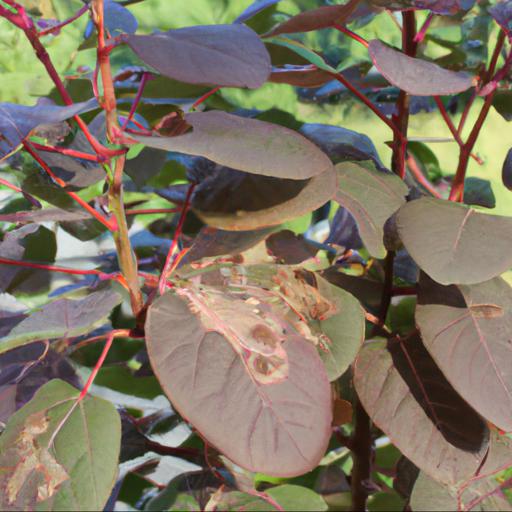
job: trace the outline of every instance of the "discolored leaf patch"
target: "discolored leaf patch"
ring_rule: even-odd
[[[408,56],[386,45],[379,40],[371,40],[368,49],[373,63],[386,79],[393,85],[415,96],[438,96],[455,94],[466,90],[475,85],[475,79],[466,73],[447,70],[442,68],[436,64],[421,59]]]
[[[0,439],[0,507],[5,510],[101,510],[105,504],[115,481],[120,444],[120,423],[118,414],[112,405],[97,398],[87,398],[74,410],[66,421],[62,422],[80,392],[60,380],[53,380],[41,388],[30,402],[11,417]]]
[[[296,332],[294,328],[266,304],[242,293],[221,293],[211,288],[194,289],[188,286],[175,293],[166,293],[150,307],[146,324],[147,341],[150,360],[162,386],[174,405],[201,433],[205,438],[241,467],[273,475],[286,476],[298,475],[314,468],[323,455],[330,435],[331,412],[330,391],[327,376],[315,348]]]

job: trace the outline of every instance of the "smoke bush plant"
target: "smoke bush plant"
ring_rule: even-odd
[[[455,0],[351,0],[347,3],[297,2],[303,11],[291,17],[281,13],[279,0],[255,0],[231,22],[143,34],[129,6],[139,1],[90,0],[66,20],[48,19],[48,2],[1,0],[0,15],[27,39],[55,88],[34,106],[0,103],[1,182],[7,193],[0,215],[3,237],[0,246],[0,421],[0,509],[5,510],[101,510],[123,505],[150,510],[365,510],[511,510],[505,494],[512,457],[512,288],[502,275],[512,267],[512,219],[487,212],[495,203],[489,182],[465,177],[470,158],[486,165],[477,154],[478,138],[491,107],[511,119],[512,3],[462,2]],[[388,170],[368,136],[339,126],[300,122],[283,111],[240,108],[228,88],[258,89],[268,82],[296,86],[299,101],[358,101],[389,134],[392,157]],[[435,133],[408,141],[408,117],[421,110],[443,117],[460,158],[453,177],[436,174],[437,159],[428,145]],[[79,67],[60,77],[46,48],[69,24],[81,22],[90,17],[79,51],[96,48],[96,66]],[[99,251],[76,269],[57,260],[71,237],[80,241],[114,240],[115,252]],[[400,39],[365,39],[361,34],[391,17]],[[306,236],[279,226],[315,211]],[[443,37],[442,26],[460,27],[461,41]],[[510,154],[503,165],[503,183],[510,187],[512,168]],[[330,233],[319,230],[330,217]]]

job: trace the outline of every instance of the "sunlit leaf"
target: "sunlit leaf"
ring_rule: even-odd
[[[465,91],[475,84],[475,78],[465,73],[446,70],[433,63],[417,58],[410,57],[386,45],[379,40],[372,40],[369,44],[369,54],[377,68],[390,83],[411,94],[418,96],[434,96],[449,95]]]
[[[394,174],[383,172],[351,162],[344,162],[335,166],[338,177],[338,189],[335,196],[335,200],[352,214],[356,221],[360,235],[366,247],[371,255],[380,258],[384,257],[386,252],[383,241],[385,223],[398,208],[405,203],[405,199],[408,189],[404,182]]]
[[[134,52],[146,63],[164,75],[177,80],[193,84],[205,84],[240,87],[258,88],[265,82],[271,70],[270,59],[265,47],[255,32],[240,23],[232,25],[211,25],[190,27],[147,35],[129,35],[126,40]]]
[[[254,174],[292,179],[304,179],[319,175],[331,169],[332,165],[329,159],[318,147],[296,132],[278,125],[234,115],[219,111],[210,111],[202,113],[192,113],[185,116],[185,120],[193,127],[193,131],[182,135],[173,137],[145,136],[132,136],[138,141],[151,147],[193,155],[200,155],[220,164]]]
[[[396,220],[398,231],[405,247],[415,261],[431,278],[442,284],[472,284],[482,282],[497,276],[512,267],[512,218],[503,216],[489,215],[456,203],[432,198],[423,198],[408,203],[399,210]]]

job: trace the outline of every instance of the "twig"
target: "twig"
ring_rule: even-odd
[[[409,152],[406,158],[406,162],[409,169],[411,173],[415,178],[418,183],[419,183],[435,197],[437,198],[441,198],[441,195],[430,182],[422,172],[418,164],[413,156]]]
[[[176,213],[182,210],[179,208],[155,208],[153,209],[128,209],[125,211],[126,215],[152,214],[163,214]]]
[[[188,189],[187,194],[174,235],[173,240],[169,249],[163,269],[160,278],[158,288],[160,296],[166,291],[167,285],[167,279],[169,276],[173,263],[173,256],[179,240],[186,217],[186,215],[190,207],[190,201],[195,185],[191,184]]]
[[[422,26],[415,36],[413,41],[417,44],[421,43],[424,39],[426,35],[426,33],[434,17],[434,13],[430,12]]]
[[[342,33],[348,36],[353,39],[367,48],[368,48],[369,45],[367,40],[352,31],[346,27],[335,22],[332,26]]]
[[[219,91],[222,88],[219,86],[217,86],[203,95],[195,101],[191,107],[191,110],[195,109],[198,106],[215,93]]]
[[[105,217],[99,213],[83,199],[75,193],[66,189],[66,183],[55,174],[34,149],[29,141],[24,141],[23,145],[25,149],[47,173],[57,185],[63,189],[67,195],[76,201],[76,202],[109,230],[113,232],[117,230],[117,223],[115,219],[105,219]]]
[[[150,78],[151,74],[145,71],[142,75],[141,79],[136,96],[131,107],[128,115],[125,119],[123,123],[122,128],[124,130],[132,119],[140,102],[143,93],[147,82]]]
[[[83,7],[76,12],[73,16],[54,26],[39,32],[38,35],[40,37],[57,32],[65,26],[71,23],[82,16],[83,14],[87,12],[89,8],[89,4],[87,2]]]

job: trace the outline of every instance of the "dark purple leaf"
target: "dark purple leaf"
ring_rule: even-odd
[[[396,219],[398,232],[405,247],[413,259],[431,278],[442,284],[473,284],[488,280],[508,270],[512,265],[512,218],[503,216],[489,215],[456,203],[432,198],[422,198],[410,202],[399,209]]]
[[[332,81],[332,76],[324,70],[316,68],[316,66],[308,65],[304,66],[294,65],[287,65],[284,67],[273,67],[272,72],[269,78],[269,82],[290,84],[298,87],[313,88],[320,87],[328,82]]]
[[[378,171],[371,165],[367,167],[353,162],[344,162],[336,165],[339,186],[334,199],[342,206],[348,209],[357,222],[359,233],[366,247],[371,255],[382,259],[386,252],[383,244],[384,228],[385,223],[398,208],[404,204],[408,189],[404,182],[395,175],[387,172]]]
[[[309,243],[302,235],[298,235],[290,230],[283,230],[269,236],[266,240],[267,251],[278,263],[291,265],[298,264],[315,256],[319,248]]]
[[[505,431],[512,431],[512,417],[509,412],[512,407],[512,375],[509,370],[512,360],[512,350],[510,346],[510,334],[512,330],[512,290],[509,284],[499,277],[483,283],[469,286],[445,287],[436,284],[428,279],[421,279],[419,299],[416,311],[416,321],[421,330],[426,347],[452,385],[464,399],[484,417]]]
[[[512,90],[507,90],[499,91],[499,90],[494,94],[493,101],[493,106],[500,115],[507,121],[512,121]]]
[[[220,164],[254,174],[299,180],[319,175],[333,168],[329,159],[318,147],[296,132],[287,128],[255,119],[249,119],[219,111],[209,111],[202,113],[193,113],[185,115],[185,121],[193,126],[193,131],[180,136],[171,137],[147,136],[132,136],[138,141],[148,146],[168,151],[174,151],[191,155],[200,155]],[[261,151],[262,146],[266,151]]]
[[[32,341],[52,338],[76,336],[90,332],[95,327],[105,322],[113,308],[121,302],[121,296],[115,292],[108,290],[92,293],[81,299],[74,300],[66,298],[59,299],[44,305],[29,313],[27,318],[19,323],[0,342],[0,353],[13,348],[24,345]]]
[[[502,181],[506,188],[512,191],[512,148],[508,151],[503,163],[502,170]]]
[[[349,211],[340,205],[331,223],[331,227],[329,235],[324,243],[337,245],[346,249],[360,249],[364,245],[359,235],[356,221]]]
[[[353,160],[357,161],[372,160],[380,170],[385,170],[374,145],[368,136],[345,128],[331,125],[321,124],[306,123],[301,126],[299,131],[307,138],[320,147],[331,159],[336,164],[345,161]]]
[[[410,57],[397,50],[386,45],[379,40],[371,40],[368,50],[374,64],[386,79],[393,85],[413,95],[420,96],[438,96],[455,94],[466,90],[475,85],[475,78],[463,72],[455,72],[444,69],[433,63],[417,58]]]
[[[233,23],[243,23],[253,17],[257,14],[271,6],[279,2],[281,0],[255,0],[252,4],[247,7],[234,21]]]
[[[503,0],[505,1],[500,1],[495,4],[488,9],[490,14],[508,35],[511,35],[512,31],[512,0]]]
[[[496,204],[496,200],[490,181],[475,177],[470,177],[465,179],[464,190],[464,203],[470,205],[476,205],[488,208],[495,208]]]
[[[446,15],[451,15],[456,14],[461,11],[466,11],[472,8],[475,3],[475,0],[372,0],[372,4],[388,9],[395,10],[422,9],[428,9],[437,14]]]
[[[163,152],[157,149],[149,148],[144,148],[137,157],[127,160],[125,166],[125,171],[127,175],[131,177],[136,186],[139,188],[143,187],[150,179],[158,174],[162,169],[167,159],[167,155]]]
[[[352,15],[358,6],[360,0],[350,0],[347,4],[341,5],[322,6],[316,9],[305,11],[280,24],[264,36],[269,37],[285,34],[301,32],[306,32],[331,27],[336,23],[344,24]]]
[[[129,35],[126,42],[144,62],[168,77],[187,83],[239,87],[259,88],[267,79],[271,70],[270,58],[264,45],[256,33],[242,24],[226,25],[194,26],[151,35]]]
[[[389,344],[389,350],[383,342],[372,342],[365,346],[356,360],[355,371],[355,385],[357,393],[364,407],[377,426],[384,431],[391,441],[402,453],[427,474],[449,483],[456,483],[475,474],[487,451],[488,430],[485,423],[455,392],[424,348],[419,337],[415,336]]]
[[[61,122],[75,115],[92,110],[97,107],[97,102],[94,98],[86,102],[80,103],[69,106],[45,105],[38,105],[30,107],[8,103],[0,103],[0,158],[4,157],[14,150],[30,133],[34,129],[41,125]]]
[[[193,314],[190,302],[199,298],[192,289],[182,289],[176,293],[167,293],[152,304],[148,312],[146,331],[149,356],[156,374],[176,409],[195,426],[208,441],[243,468],[278,476],[293,476],[309,471],[317,465],[324,453],[330,434],[331,416],[330,389],[323,365],[315,348],[289,326],[286,337],[277,333],[265,319],[255,313],[255,306],[250,306],[238,297],[205,289],[203,298],[210,306],[195,305]],[[265,356],[256,352],[247,352],[235,340],[248,346],[262,344],[258,336],[265,335],[268,350],[275,352],[274,356]]]
[[[82,210],[69,211],[56,208],[45,208],[47,209],[24,211],[20,211],[13,213],[0,214],[0,222],[23,223],[40,223],[49,222],[72,221],[76,221],[90,219],[90,214]],[[0,253],[2,247],[0,243]]]
[[[112,37],[119,35],[120,32],[129,33],[135,33],[138,27],[138,23],[134,15],[125,7],[113,0],[105,0],[104,5],[104,21],[105,25]]]
[[[195,237],[193,242],[182,262],[186,264],[207,257],[212,257],[224,255],[233,255],[241,253],[251,248],[265,238],[272,230],[270,229],[264,229],[248,231],[225,231],[210,227],[203,227]]]

